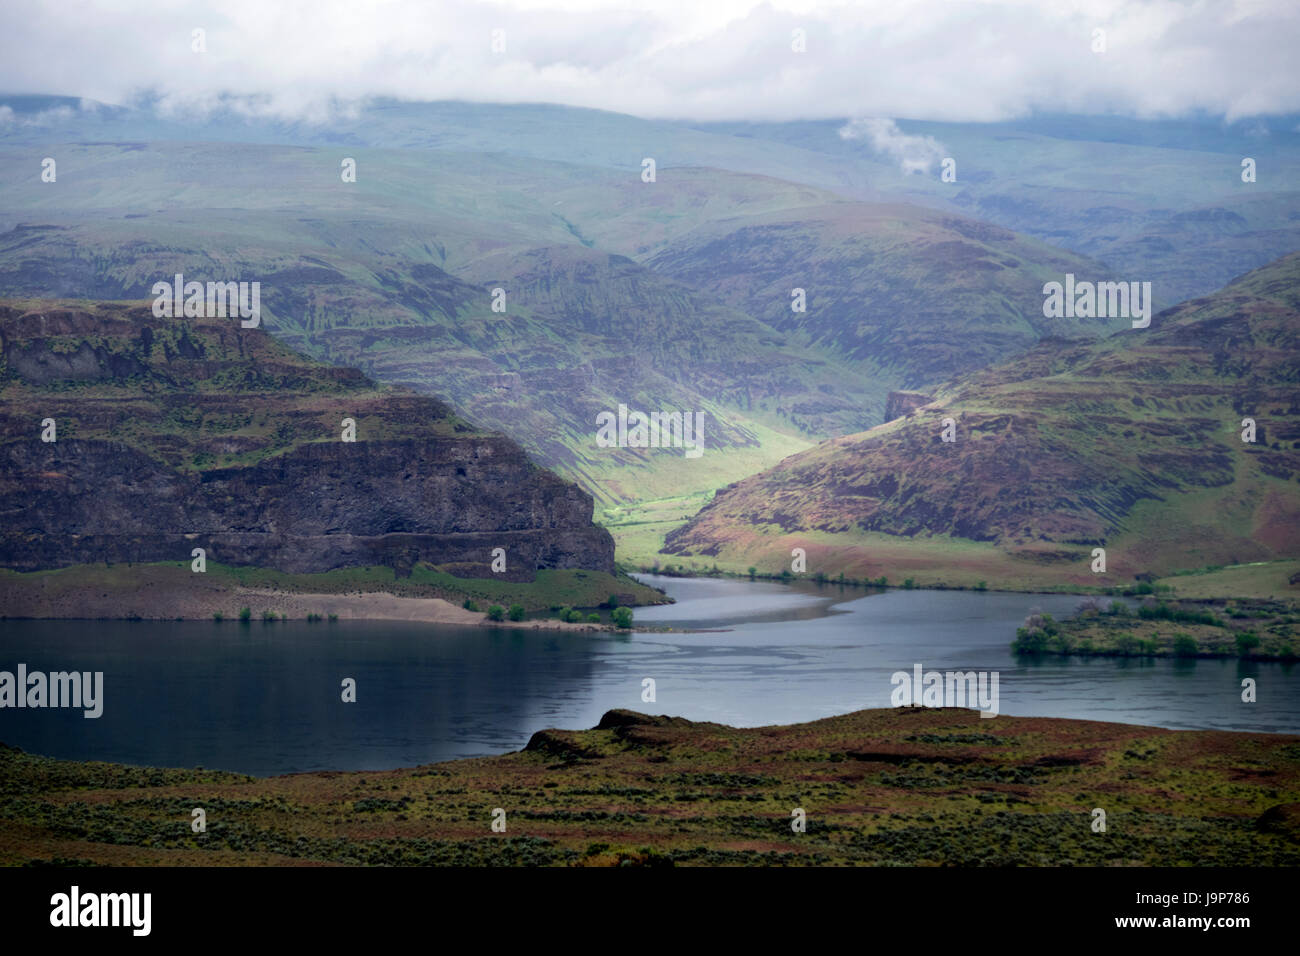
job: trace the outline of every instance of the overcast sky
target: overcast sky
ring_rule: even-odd
[[[224,95],[240,97],[258,111],[291,116],[320,116],[332,101],[383,95],[415,100],[456,99],[503,102],[555,102],[651,117],[778,120],[870,116],[943,120],[994,120],[1040,111],[1166,116],[1201,110],[1233,120],[1252,115],[1300,112],[1300,2],[1289,0],[896,0],[861,2],[814,0],[515,0],[501,3],[398,0],[222,0],[185,5],[169,0],[66,2],[4,0],[0,7],[0,92],[65,94],[124,104],[152,90],[171,108],[191,112]],[[204,29],[206,53],[193,52],[193,30]],[[493,30],[504,30],[504,52],[493,52]],[[795,30],[804,30],[806,53],[794,51]],[[1093,52],[1097,29],[1104,30],[1104,52]]]

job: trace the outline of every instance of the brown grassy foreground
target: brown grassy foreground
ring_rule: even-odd
[[[299,774],[263,779],[207,770],[165,770],[61,761],[0,748],[0,864],[61,862],[118,865],[280,865],[289,864],[446,865],[844,864],[975,865],[1300,865],[1300,736],[1174,730],[1076,720],[979,716],[961,709],[866,710],[802,725],[745,729],[611,710],[592,731],[539,731],[522,752],[393,771]],[[206,809],[207,833],[191,832],[191,810]],[[1093,808],[1106,810],[1106,832],[1092,832]],[[806,833],[790,828],[795,807],[806,811]],[[494,808],[506,813],[506,833],[491,830]]]

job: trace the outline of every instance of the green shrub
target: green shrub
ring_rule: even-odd
[[[251,611],[249,607],[245,606],[240,609],[239,614],[239,619],[244,622],[250,621],[251,617]]]
[[[1017,631],[1017,636],[1012,645],[1013,652],[1021,654],[1038,654],[1046,651],[1048,637],[1041,629],[1025,627],[1019,627]]]
[[[276,613],[270,610],[264,610],[262,614],[262,620],[265,622],[271,622],[276,620]]]
[[[1116,652],[1125,656],[1134,656],[1138,653],[1141,643],[1132,633],[1121,633],[1115,637],[1114,645]]]
[[[1260,645],[1260,639],[1253,631],[1248,631],[1240,633],[1236,637],[1236,646],[1239,657],[1246,658],[1250,656],[1251,651]]]
[[[904,589],[913,589],[915,585],[914,584],[914,579],[910,578],[906,578],[903,584]]]
[[[221,611],[215,611],[213,614],[213,621],[219,623],[223,621],[224,617]]]
[[[1058,633],[1051,635],[1048,639],[1048,645],[1049,649],[1056,653],[1063,654],[1069,654],[1072,649],[1072,643],[1069,638],[1064,635]]]
[[[601,618],[599,614],[594,612],[588,614],[587,618],[587,622],[590,623],[597,624],[601,623]]]
[[[466,598],[461,606],[467,610],[473,612],[479,612],[480,608],[476,602],[471,598]]]
[[[328,620],[331,622],[337,622],[339,618],[337,613],[330,613],[328,616]]]
[[[620,606],[613,611],[611,617],[616,627],[626,629],[632,627],[633,613],[631,609],[624,606]]]
[[[493,604],[488,608],[487,613],[488,619],[494,621],[500,621],[504,620],[505,614],[505,609],[499,605]]]
[[[1190,635],[1183,633],[1174,634],[1173,643],[1173,652],[1176,657],[1195,657],[1198,652],[1198,645],[1196,639]]]
[[[509,607],[508,616],[509,620],[517,622],[524,620],[525,614],[525,610],[523,606],[519,604],[514,604]]]

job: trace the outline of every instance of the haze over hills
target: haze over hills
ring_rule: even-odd
[[[934,583],[1072,586],[1131,581],[1139,574],[1160,576],[1181,570],[1300,556],[1300,311],[1300,254],[1292,254],[1241,277],[1218,292],[1159,313],[1148,329],[1131,329],[1092,343],[1045,341],[1023,357],[965,376],[935,391],[932,400],[897,419],[864,432],[827,441],[761,474],[723,489],[694,519],[667,537],[666,552],[739,566],[756,565],[773,574],[788,566],[792,547],[806,548],[809,572]],[[1106,549],[1106,576],[1091,572],[1094,547]],[[1243,442],[1243,418],[1255,420],[1256,442]],[[955,423],[955,442],[942,441],[945,418]]]
[[[1300,247],[1300,194],[1295,187],[1300,160],[1300,124],[1295,116],[1260,117],[1230,124],[1210,117],[1138,120],[1117,116],[1039,115],[993,123],[900,122],[875,140],[895,153],[880,154],[865,147],[872,138],[839,121],[699,124],[696,128],[787,146],[871,168],[873,186],[883,194],[962,213],[1089,256],[1134,277],[1153,282],[1160,308],[1213,291],[1247,270]],[[935,167],[931,175],[907,174],[885,156],[900,154]],[[937,165],[945,155],[956,162],[956,182],[942,183]],[[1242,159],[1255,160],[1255,182],[1242,182]],[[853,184],[838,187],[852,193]]]
[[[1047,335],[1098,335],[1129,323],[1125,318],[1055,319],[1043,317],[1042,286],[1067,274],[1100,275],[1102,266],[985,223],[901,205],[839,203],[782,213],[728,220],[695,229],[651,258],[650,267],[688,282],[790,334],[852,360],[855,367],[869,369],[872,381],[889,390],[930,385],[1020,352]],[[807,298],[807,311],[792,310],[790,289],[803,288]],[[878,421],[884,413],[884,396],[877,391],[871,417]]]
[[[1101,334],[1124,325],[1042,319],[1041,286],[1063,276],[1152,281],[1157,307],[1212,288],[1236,273],[1300,246],[1292,173],[1300,171],[1300,136],[1282,119],[1235,125],[1052,117],[996,124],[907,123],[870,135],[852,121],[686,124],[562,106],[373,101],[321,123],[250,118],[227,109],[188,119],[58,97],[8,96],[0,156],[11,168],[36,170],[50,152],[58,154],[59,180],[14,179],[0,191],[0,295],[146,299],[153,282],[177,272],[261,280],[267,329],[301,351],[443,398],[474,422],[511,434],[541,463],[579,482],[606,505],[674,495],[698,496],[766,467],[822,438],[860,431],[881,421],[891,389],[923,389],[1028,349],[1043,336]],[[595,447],[595,416],[622,404],[638,410],[701,410],[711,453],[693,462],[666,450]],[[1248,147],[1261,165],[1257,183],[1241,183],[1238,154]],[[956,182],[942,182],[938,162],[947,153],[957,160]],[[344,156],[358,161],[357,182],[339,179]],[[640,181],[644,157],[657,160],[656,182]],[[495,288],[506,290],[506,313],[491,311]],[[807,312],[791,311],[795,288],[805,289]]]
[[[862,429],[880,420],[889,389],[938,382],[980,360],[1027,348],[1043,334],[1098,334],[1105,322],[1041,321],[1041,281],[1068,271],[1095,275],[1098,264],[980,223],[914,206],[857,203],[808,186],[712,169],[669,169],[653,184],[626,172],[484,154],[391,152],[360,153],[358,183],[344,184],[327,149],[167,143],[69,146],[52,193],[12,183],[0,198],[32,219],[0,236],[0,293],[147,300],[153,283],[175,275],[261,280],[266,327],[295,348],[446,399],[475,421],[507,432],[543,463],[578,481],[606,502],[706,491],[771,464],[820,437]],[[707,462],[683,461],[681,455],[595,447],[595,416],[623,404],[644,410],[695,409],[707,414]],[[784,227],[782,244],[755,252],[785,261],[742,295],[719,288],[737,246],[754,246],[750,233]],[[811,306],[802,321],[786,321],[794,285],[807,285]],[[716,265],[716,276],[677,269],[683,257]],[[506,292],[505,312],[492,311],[494,288]],[[716,251],[702,258],[694,246],[705,234]]]
[[[198,141],[450,153],[486,153],[639,173],[642,158],[655,157],[659,167],[699,166],[755,174],[826,189],[842,197],[878,202],[906,200],[987,221],[1087,255],[1156,283],[1160,308],[1216,289],[1241,272],[1300,247],[1300,218],[1295,217],[1300,160],[1300,116],[1257,117],[1230,123],[1211,117],[1140,121],[1120,116],[1039,115],[995,123],[950,123],[904,120],[866,132],[850,118],[835,120],[693,123],[643,119],[611,112],[543,104],[504,105],[451,102],[415,103],[380,98],[313,122],[253,118],[229,108],[194,116],[161,116],[152,107],[116,107],[68,97],[7,95],[0,102],[14,111],[12,122],[0,123],[4,143],[39,147],[52,143]],[[939,161],[947,156],[956,162],[956,182],[941,182]],[[1257,161],[1256,181],[1242,182],[1241,160],[1247,156]],[[0,226],[13,222],[10,209],[0,207]]]

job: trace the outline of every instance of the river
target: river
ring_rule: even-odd
[[[678,629],[675,633],[589,634],[438,626],[401,622],[182,622],[0,621],[0,669],[103,671],[103,716],[87,720],[80,710],[0,709],[0,741],[38,754],[156,766],[203,766],[262,775],[311,770],[385,769],[520,749],[536,729],[592,727],[606,710],[618,707],[746,726],[800,722],[864,708],[889,706],[894,671],[927,670],[998,671],[1001,714],[1082,718],[1179,727],[1300,733],[1300,667],[1231,660],[1018,659],[1008,650],[1016,628],[1032,609],[1068,617],[1081,598],[1057,595],[893,590],[868,594],[831,585],[643,577],[678,599],[674,605],[637,609],[637,624]],[[1258,703],[1240,702],[1242,678],[1257,679]],[[356,680],[356,703],[341,701],[343,679]],[[655,702],[642,701],[644,679],[655,681]]]

